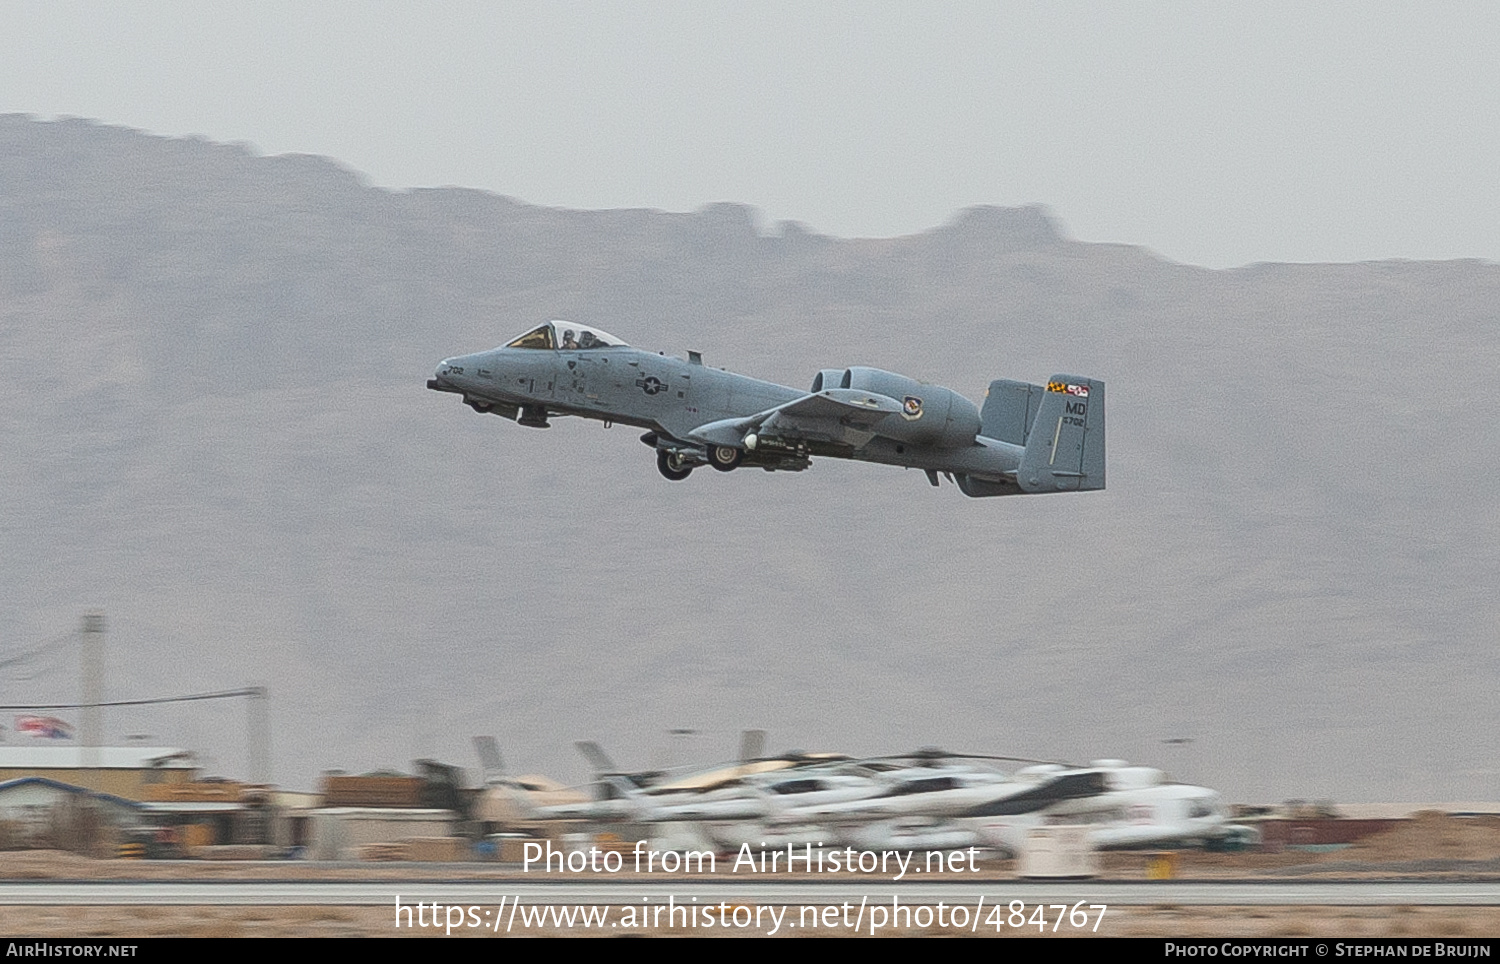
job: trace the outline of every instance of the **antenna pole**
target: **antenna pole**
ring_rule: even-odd
[[[103,685],[103,655],[105,620],[103,613],[93,612],[84,615],[81,630],[81,651],[83,695],[80,728],[81,763],[92,789],[99,789],[100,747],[102,743],[101,709]]]
[[[251,782],[267,786],[271,782],[270,767],[270,734],[268,716],[268,689],[264,686],[254,686],[247,689],[248,703],[249,758]]]

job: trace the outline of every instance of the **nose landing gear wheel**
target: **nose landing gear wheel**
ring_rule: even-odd
[[[740,449],[729,446],[711,446],[709,450],[710,464],[717,470],[724,472],[731,471],[739,466],[743,460],[744,453]]]
[[[693,466],[689,464],[679,455],[663,450],[658,450],[657,457],[657,466],[660,473],[667,479],[673,481],[680,481],[686,479],[691,473]]]

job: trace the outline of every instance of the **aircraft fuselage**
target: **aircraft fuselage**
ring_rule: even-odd
[[[817,455],[924,469],[935,486],[938,473],[951,473],[970,496],[1102,487],[1103,385],[1098,382],[1098,468],[1093,481],[1080,468],[1082,441],[1067,441],[1058,466],[1058,439],[1072,439],[1060,406],[1065,402],[1082,438],[1088,386],[1080,399],[1058,399],[1055,431],[1046,412],[1051,449],[1034,443],[1032,448],[1051,457],[1041,472],[1021,472],[1028,451],[1023,439],[987,438],[979,410],[971,401],[944,387],[867,367],[821,371],[809,392],[704,365],[696,352],[685,360],[626,346],[607,334],[582,328],[589,340],[581,347],[563,322],[551,322],[497,349],[444,359],[427,387],[458,394],[476,411],[498,414],[530,427],[548,428],[550,417],[570,415],[645,429],[642,440],[658,451],[658,467],[669,479],[683,479],[694,467],[706,464],[725,471],[744,465],[773,470],[802,470]],[[1011,419],[1029,432],[1041,394],[1006,404],[1021,411]],[[1039,394],[1040,386],[1023,386]]]

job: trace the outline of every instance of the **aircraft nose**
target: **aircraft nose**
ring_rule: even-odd
[[[438,391],[456,391],[460,390],[455,386],[455,378],[462,375],[464,367],[456,363],[460,359],[450,358],[444,360],[438,364],[434,377],[427,382],[427,388]]]

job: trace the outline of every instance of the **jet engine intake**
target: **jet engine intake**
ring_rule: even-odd
[[[819,372],[815,377],[810,390],[813,394],[829,389],[840,387],[846,372],[841,369],[827,369]]]

